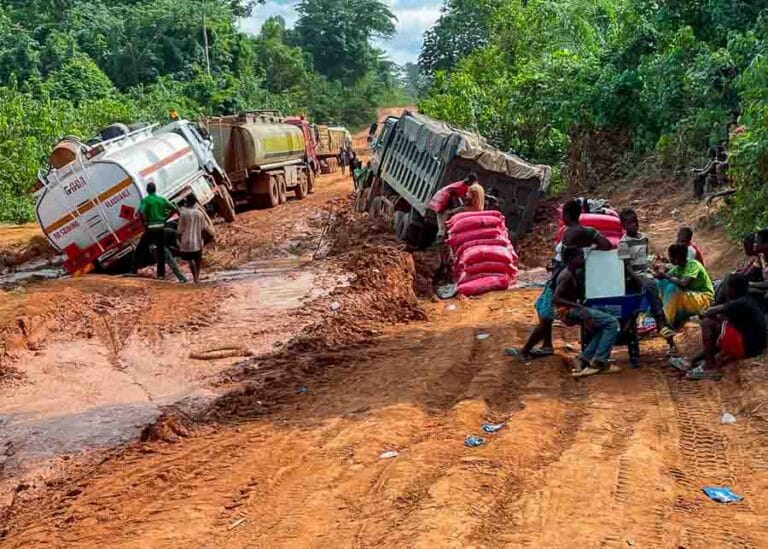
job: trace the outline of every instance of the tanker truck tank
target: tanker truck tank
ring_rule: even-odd
[[[228,181],[212,155],[210,141],[202,137],[192,123],[182,120],[177,120],[161,128],[149,127],[125,134],[91,147],[69,137],[56,147],[47,173],[38,173],[38,186],[34,193],[38,222],[53,247],[68,255],[63,267],[72,274],[87,271],[95,260],[103,266],[130,252],[134,239],[144,231],[144,226],[137,214],[148,183],[156,184],[158,195],[177,201],[189,194],[194,194],[201,205],[214,204],[221,215],[233,220],[234,208],[227,189]]]
[[[286,200],[288,190],[294,190],[297,198],[302,199],[312,190],[314,178],[306,148],[305,135],[300,127],[282,122],[283,117],[274,111],[265,111],[218,117],[208,117],[204,123],[215,144],[214,150],[218,161],[223,165],[233,185],[235,201],[261,207],[273,207]]]

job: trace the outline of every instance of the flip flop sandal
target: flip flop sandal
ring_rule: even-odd
[[[688,371],[686,374],[686,379],[695,380],[712,380],[717,381],[722,378],[722,372],[715,370],[706,370],[701,367],[697,367]]]
[[[526,356],[520,349],[514,348],[508,348],[504,350],[504,355],[512,357],[524,362],[528,362],[534,355]]]
[[[681,357],[673,357],[669,359],[668,364],[669,366],[682,372],[686,372],[690,370],[692,365],[685,359]]]
[[[670,358],[678,357],[679,352],[677,348],[678,347],[671,347],[667,349],[667,356]]]
[[[664,338],[674,337],[678,334],[675,331],[668,327],[663,327],[659,333],[660,336]]]
[[[598,374],[601,370],[591,367],[587,367],[577,371],[573,371],[571,375],[575,378],[587,377]]]
[[[536,358],[540,358],[552,356],[554,355],[554,349],[548,350],[550,349],[544,349],[541,348],[537,349],[532,349],[529,353],[531,357]]]

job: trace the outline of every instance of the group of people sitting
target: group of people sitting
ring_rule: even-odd
[[[625,264],[627,294],[643,294],[659,335],[666,340],[671,365],[684,371],[689,379],[720,379],[725,362],[761,355],[766,347],[765,294],[768,288],[762,254],[768,253],[768,229],[745,237],[743,241],[747,262],[715,285],[704,266],[701,251],[692,241],[693,231],[686,227],[680,229],[675,243],[668,247],[666,259],[651,257],[648,237],[641,232],[637,213],[631,209],[623,209],[619,216],[624,234],[616,246],[597,230],[581,225],[582,203],[576,199],[564,205],[562,215],[565,228],[550,269],[551,275],[534,305],[540,321],[522,348],[507,349],[506,353],[526,361],[553,354],[552,329],[556,319],[569,326],[581,325],[589,335],[589,342],[575,361],[572,376],[579,377],[620,371],[620,367],[609,360],[620,331],[619,321],[614,316],[585,304],[584,249],[609,250],[618,248],[618,256]],[[680,358],[675,340],[679,328],[693,316],[701,319],[702,347],[691,359]]]

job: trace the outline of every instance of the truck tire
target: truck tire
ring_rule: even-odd
[[[279,203],[282,204],[287,202],[287,187],[285,177],[284,175],[278,175],[277,179],[278,181]]]
[[[203,206],[197,203],[197,209],[202,213],[203,217],[203,231],[202,229],[204,243],[208,244],[215,241],[216,231],[213,222]]]
[[[298,200],[303,200],[308,194],[308,180],[310,176],[311,170],[307,170],[300,175],[298,183],[295,187],[294,190],[295,195]]]
[[[257,207],[270,209],[279,205],[280,201],[279,184],[275,177],[269,177],[269,181],[267,185],[268,191],[267,193],[259,193],[254,196],[254,202]]]
[[[429,232],[426,228],[427,223],[423,216],[416,210],[412,208],[410,213],[408,215],[408,221],[407,228],[404,229],[405,235],[404,239],[409,246],[418,249],[424,249],[430,244],[425,242],[429,237]]]
[[[315,192],[315,179],[316,177],[314,172],[310,170],[308,177],[307,186],[308,194],[314,194]]]
[[[234,201],[228,189],[223,186],[219,186],[217,195],[215,201],[216,213],[227,222],[234,222],[236,217],[236,213]]]
[[[399,210],[395,212],[394,224],[396,237],[400,240],[405,240],[407,235],[408,229],[410,225],[410,214]]]

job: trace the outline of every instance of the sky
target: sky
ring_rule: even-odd
[[[401,65],[407,62],[417,62],[422,43],[423,34],[425,30],[432,26],[439,17],[442,0],[382,0],[389,5],[398,19],[397,26],[397,33],[391,40],[378,42],[377,46],[386,51],[391,60]],[[242,22],[241,26],[244,31],[255,34],[259,32],[262,24],[267,18],[278,15],[283,17],[290,28],[298,18],[294,8],[298,1],[291,0],[268,0],[264,5],[257,5],[252,16]]]

